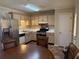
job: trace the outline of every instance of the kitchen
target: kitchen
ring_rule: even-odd
[[[50,14],[47,14],[45,13],[44,15],[43,13],[36,15],[31,16],[30,19],[31,21],[28,20],[25,20],[25,22],[24,22],[24,20],[22,21],[23,23],[21,23],[21,25],[24,25],[25,23],[26,22],[27,25],[22,27],[22,28],[20,28],[20,31],[18,32],[23,33],[23,32],[27,32],[25,34],[26,37],[25,37],[26,38],[26,42],[28,42],[32,40],[33,41],[33,40],[36,40],[36,34],[38,30],[40,30],[40,24],[48,24],[48,27],[49,27],[49,31],[47,31],[48,34],[46,35],[51,37],[49,37],[49,43],[54,43],[54,33],[55,33],[55,30],[54,30],[54,23],[55,23],[55,19],[54,19],[54,13],[51,14],[51,13]],[[48,11],[45,11],[49,13]],[[29,29],[28,26],[30,26]],[[29,23],[31,24],[29,25]],[[25,28],[23,29],[23,27]],[[53,36],[53,37],[52,37]],[[52,38],[52,39],[51,38]]]
[[[46,33],[49,38],[48,42],[49,44],[53,44],[63,46],[67,46],[73,39],[72,40],[73,34],[72,36],[73,32],[73,24],[72,26],[74,19],[74,9],[75,8],[71,7],[68,6],[64,8],[62,7],[61,9],[61,7],[58,9],[54,9],[44,10],[37,12],[32,12],[33,10],[32,11],[28,10],[28,9],[27,7],[28,12],[23,11],[15,9],[16,8],[9,8],[5,6],[0,6],[1,17],[1,21],[0,21],[2,24],[1,23],[1,28],[9,28],[10,32],[10,35],[15,38],[17,38],[17,44],[22,44],[38,40],[36,38],[37,31],[39,31],[41,27],[40,24],[48,24],[48,29],[49,29]],[[1,30],[1,36],[2,34],[1,38],[3,35],[3,30]],[[51,7],[50,5],[49,9]],[[23,8],[25,8],[24,6]]]
[[[47,25],[49,30],[46,32],[47,37],[49,37],[48,44],[50,44],[53,45],[54,43],[55,45],[60,45],[60,46],[67,46],[69,42],[71,42],[70,38],[71,39],[71,33],[72,33],[72,29],[71,28],[72,28],[72,25],[70,25],[70,24],[72,24],[72,23],[68,23],[68,22],[72,22],[74,20],[66,21],[66,19],[65,19],[65,22],[67,22],[66,24],[65,23],[62,23],[62,19],[61,22],[60,21],[58,21],[58,19],[57,19],[59,15],[66,15],[66,14],[70,16],[64,16],[69,19],[68,20],[71,18],[72,19],[73,16],[73,9],[67,9],[67,10],[58,10],[57,12],[56,10],[48,10],[48,11],[45,11],[44,12],[43,11],[39,13],[37,12],[37,13],[32,13],[32,14],[22,14],[22,13],[18,13],[18,12],[10,12],[8,14],[9,15],[9,18],[6,17],[2,18],[1,23],[2,26],[1,27],[3,29],[3,28],[11,28],[9,29],[10,30],[10,34],[13,37],[17,39],[17,44],[25,44],[25,43],[34,42],[38,39],[36,38],[37,31],[39,31],[41,27],[42,24],[44,24],[46,26]],[[57,37],[58,36],[58,34],[62,34],[59,31],[61,30],[57,30],[62,28],[63,29],[63,25],[65,25],[66,28],[69,27],[69,29],[68,30],[71,30],[71,32],[67,31],[68,33],[66,35],[68,37],[69,40],[67,41],[67,39],[66,38],[59,37],[59,38]],[[60,39],[64,39],[64,40],[57,40],[57,38],[59,39],[60,38]],[[66,40],[64,45],[64,40]],[[63,24],[62,27],[61,27],[61,24]],[[58,28],[58,26],[61,27],[61,28]],[[65,32],[67,29],[64,29]],[[64,33],[63,31],[60,31]],[[63,43],[60,42],[63,41]],[[60,22],[60,24],[58,22]],[[63,34],[64,36],[65,34]],[[66,25],[69,24],[69,25]],[[5,19],[3,20],[3,19]],[[62,16],[63,17],[63,16]],[[7,19],[6,18],[7,18]],[[60,26],[59,25],[60,25]],[[2,31],[3,32],[3,31]],[[59,32],[59,33],[58,32]],[[70,33],[70,34],[69,34]],[[66,42],[67,41],[67,42]]]
[[[24,44],[30,42],[38,40],[36,38],[37,31],[41,29],[40,28],[41,26],[39,25],[44,24],[45,24],[45,27],[47,25],[49,29],[47,32],[47,36],[49,37],[49,44],[54,44],[55,37],[54,39],[55,35],[54,37],[55,29],[54,30],[55,22],[54,10],[50,10],[48,11],[44,11],[44,14],[42,11],[40,15],[40,13],[36,14],[33,13],[33,15],[31,14],[30,16],[28,13],[28,15],[17,12],[8,12],[4,17],[2,14],[1,19],[1,30],[2,34],[0,35],[2,35],[2,39],[0,40],[3,40],[8,37],[12,37],[19,40],[17,40],[18,43],[16,44]],[[9,36],[8,34],[9,32]]]
[[[0,59],[79,59],[79,1],[77,0],[0,0]]]

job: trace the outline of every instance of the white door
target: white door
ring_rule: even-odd
[[[59,45],[62,46],[68,46],[71,41],[72,37],[72,19],[73,21],[72,17],[74,17],[72,15],[74,14],[70,13],[63,13],[57,16],[59,16],[58,22],[59,20],[58,25],[58,35]]]

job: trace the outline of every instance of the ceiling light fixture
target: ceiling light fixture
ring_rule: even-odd
[[[24,8],[27,8],[31,10],[36,12],[41,10],[40,9],[38,6],[37,6],[33,4],[28,4],[24,6],[26,7]]]

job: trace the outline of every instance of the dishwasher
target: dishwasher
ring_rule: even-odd
[[[19,44],[25,44],[26,43],[25,38],[25,33],[21,33],[20,35],[19,33]]]

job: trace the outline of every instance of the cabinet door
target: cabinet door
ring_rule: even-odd
[[[43,16],[39,16],[39,23],[43,21]]]
[[[49,36],[49,43],[54,43],[54,36]]]
[[[14,14],[13,13],[13,18],[19,20],[20,20],[20,15]]]
[[[36,32],[33,32],[33,40],[34,40],[38,39],[36,37]]]
[[[43,16],[43,18],[42,22],[48,22],[48,16],[46,15],[47,16]]]
[[[36,40],[36,32],[30,32],[30,36],[31,40]]]
[[[54,25],[55,22],[54,15],[49,15],[48,18],[48,25]]]
[[[38,21],[39,17],[35,16],[35,25],[37,26],[38,25]]]
[[[25,38],[25,36],[21,36],[23,37],[19,37],[19,44],[23,44],[26,43]]]
[[[55,38],[54,33],[49,33],[47,34],[48,38],[48,43],[56,43],[54,42]]]
[[[30,32],[26,33],[25,34],[25,41],[26,43],[30,41],[31,40],[30,37]]]
[[[34,27],[35,20],[34,22],[35,17],[33,16],[31,19],[32,24]]]

